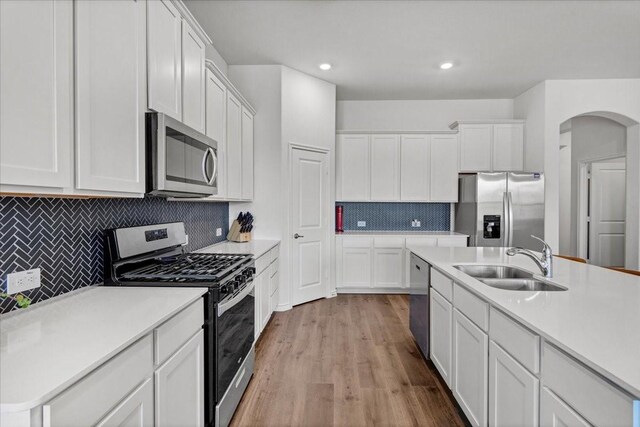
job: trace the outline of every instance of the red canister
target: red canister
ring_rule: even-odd
[[[339,205],[337,205],[335,211],[336,209],[336,230],[334,230],[338,233],[342,233],[344,231],[343,228],[343,206]]]

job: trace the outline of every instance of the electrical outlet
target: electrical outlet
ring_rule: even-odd
[[[366,221],[357,221],[357,226],[360,227],[366,227]]]
[[[218,237],[222,235],[222,228],[216,228],[216,236]]]
[[[420,227],[421,225],[421,221],[417,219],[413,219],[411,223],[411,226],[414,227]]]
[[[13,273],[7,275],[7,294],[13,294],[23,292],[27,290],[40,287],[41,271],[38,267],[35,269]]]

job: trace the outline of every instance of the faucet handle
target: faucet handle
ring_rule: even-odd
[[[534,235],[531,235],[531,237],[539,241],[543,244],[543,252],[547,252],[548,251],[550,255],[552,252],[552,250],[550,246],[542,239]]]

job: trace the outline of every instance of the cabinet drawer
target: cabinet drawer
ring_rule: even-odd
[[[371,248],[373,241],[373,237],[361,237],[344,236],[342,239],[342,248]]]
[[[277,266],[277,263],[273,263],[269,268],[268,272],[269,280],[269,291],[268,295],[271,295],[278,289],[279,285],[279,274]]]
[[[539,374],[540,365],[539,361],[540,337],[519,324],[491,306],[490,313],[490,327],[489,334],[491,339],[497,343],[531,372],[535,374]]]
[[[279,246],[277,245],[269,251],[270,259],[271,263],[272,262],[278,259],[279,255]]]
[[[406,244],[405,242],[407,249],[410,245],[417,246],[426,246],[433,247],[437,246],[437,241],[438,241],[437,237],[413,237],[411,238],[406,238]]]
[[[270,265],[271,261],[270,252],[267,252],[255,260],[255,266],[256,272],[255,274],[257,275],[261,273]]]
[[[452,301],[453,287],[453,281],[435,269],[431,267],[431,286],[435,289],[446,299],[450,302]]]
[[[374,237],[374,248],[386,248],[384,249],[394,248],[403,249],[404,247],[405,239],[401,237]]]
[[[439,237],[437,241],[437,246],[442,247],[467,247],[467,237]]]
[[[556,394],[583,417],[592,424],[600,426],[631,426],[633,422],[633,398],[611,385],[602,378],[575,360],[549,344],[544,342],[542,361],[542,376],[543,384]]]
[[[455,307],[477,325],[484,331],[488,331],[489,305],[485,302],[457,284],[454,284],[454,291],[453,302]]]
[[[204,325],[204,311],[203,300],[200,299],[154,330],[155,344],[155,364],[160,365],[194,335]]]
[[[540,425],[544,427],[569,426],[572,427],[590,427],[589,423],[587,422],[548,389],[546,387],[542,387],[540,401]]]
[[[43,425],[48,426],[82,426],[95,425],[119,402],[153,373],[153,340],[151,334],[149,334],[107,362],[43,406]]]

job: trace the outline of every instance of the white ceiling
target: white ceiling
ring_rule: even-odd
[[[351,100],[374,99],[449,99],[512,98],[544,79],[617,78],[640,78],[640,1],[372,1],[217,1],[185,0],[186,4],[213,40],[215,47],[229,64],[283,64],[334,83],[338,86],[338,99]],[[447,71],[439,70],[439,63],[453,61],[454,68]],[[334,64],[329,72],[320,71],[317,65],[323,62]]]

